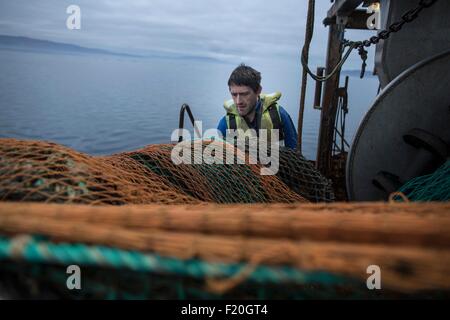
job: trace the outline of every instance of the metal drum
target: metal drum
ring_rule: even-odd
[[[414,65],[402,73],[386,86],[376,99],[361,123],[350,150],[346,170],[347,193],[350,200],[361,201],[370,201],[387,199],[389,194],[394,191],[411,178],[432,172],[449,157],[450,131],[450,50],[422,61]]]

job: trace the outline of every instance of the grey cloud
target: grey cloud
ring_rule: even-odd
[[[123,52],[143,54],[156,51],[189,55],[193,55],[232,60],[262,58],[298,59],[304,37],[307,1],[289,0],[268,1],[246,0],[192,0],[188,1],[146,0],[121,1],[117,0],[43,0],[30,2],[26,0],[11,0],[0,3],[0,34],[23,35],[43,39],[71,43],[84,46],[115,50]],[[330,4],[329,1],[317,1],[316,39],[312,47],[312,56],[325,55],[327,33],[321,22]],[[70,31],[65,28],[66,8],[71,4],[80,5],[82,12],[82,30]]]

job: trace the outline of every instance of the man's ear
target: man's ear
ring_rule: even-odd
[[[258,95],[260,95],[262,91],[262,86],[259,86],[259,88],[256,93]]]

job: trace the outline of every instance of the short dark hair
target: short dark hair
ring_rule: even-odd
[[[231,74],[228,81],[228,86],[234,85],[241,86],[247,86],[251,88],[255,93],[260,89],[261,85],[260,86],[261,80],[261,76],[260,72],[256,71],[256,70],[242,63],[236,68],[234,70]]]

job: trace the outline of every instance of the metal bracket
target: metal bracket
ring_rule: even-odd
[[[337,25],[341,25],[345,27],[348,23],[348,16],[336,16],[336,23]]]

